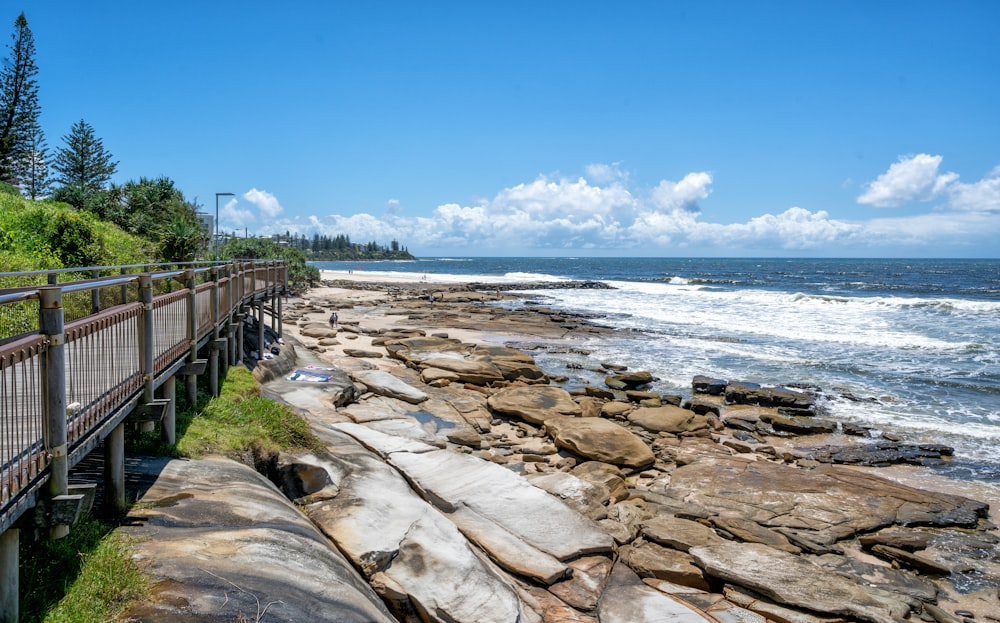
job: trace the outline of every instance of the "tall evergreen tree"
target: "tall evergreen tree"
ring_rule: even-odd
[[[35,125],[29,133],[28,149],[20,155],[16,163],[15,171],[22,194],[33,200],[46,197],[50,194],[51,186],[48,164],[48,147],[41,127]]]
[[[0,72],[0,181],[17,184],[16,173],[17,164],[30,149],[31,130],[37,126],[40,109],[36,76],[38,70],[34,60],[35,50],[34,38],[23,11],[14,22],[15,30],[9,45],[10,57],[6,59]]]
[[[97,193],[104,190],[117,168],[117,162],[112,160],[112,154],[104,148],[102,140],[96,137],[92,126],[82,119],[78,123],[74,124],[69,134],[63,137],[66,146],[58,148],[52,167],[59,175],[54,180],[65,188],[78,193]]]

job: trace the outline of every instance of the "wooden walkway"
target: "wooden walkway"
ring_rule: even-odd
[[[124,428],[126,423],[150,430],[159,425],[168,443],[175,439],[176,379],[182,378],[189,403],[196,402],[198,376],[208,373],[210,393],[217,396],[220,372],[242,359],[243,318],[255,311],[257,332],[264,333],[266,307],[271,311],[271,326],[280,334],[282,296],[287,293],[287,263],[280,261],[256,260],[162,266],[116,266],[30,273],[0,273],[0,280],[40,284],[0,289],[0,578],[0,623],[17,620],[17,553],[20,530],[28,529],[59,538],[93,499],[93,486],[70,487],[67,472],[97,447],[104,448],[104,505],[113,512],[125,506]],[[91,279],[58,283],[59,273],[95,275]],[[89,313],[75,312],[80,318],[67,318],[80,307],[81,296],[90,297]]]

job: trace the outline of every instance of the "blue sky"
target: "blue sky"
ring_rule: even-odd
[[[43,128],[53,151],[76,120],[85,119],[120,163],[115,182],[166,175],[190,198],[214,213],[216,192],[236,193],[220,201],[222,230],[347,234],[356,242],[397,240],[417,255],[1000,257],[1000,53],[999,2],[591,2],[586,0],[533,2],[132,2],[44,0],[22,6],[36,40]],[[18,8],[10,7],[0,34],[8,42]]]

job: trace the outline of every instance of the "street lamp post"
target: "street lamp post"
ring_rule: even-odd
[[[215,193],[216,200],[216,204],[214,228],[214,259],[217,263],[218,259],[219,228],[218,224],[219,222],[219,196],[228,196],[233,197],[235,193],[224,192],[222,193]]]

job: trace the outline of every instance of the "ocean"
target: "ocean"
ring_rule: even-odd
[[[600,324],[618,329],[612,337],[594,337],[582,345],[591,360],[618,363],[656,375],[655,391],[689,396],[693,376],[700,375],[769,384],[820,388],[827,416],[901,435],[906,440],[942,443],[955,447],[955,458],[935,470],[950,478],[1000,485],[1000,260],[595,258],[432,258],[406,262],[315,262],[320,270],[418,274],[430,281],[479,281],[498,284],[531,281],[598,280],[615,289],[548,289],[527,292],[528,297],[549,307],[601,315]],[[571,352],[533,352],[544,369],[571,375],[573,382],[599,382],[599,377],[569,364],[585,356]]]

